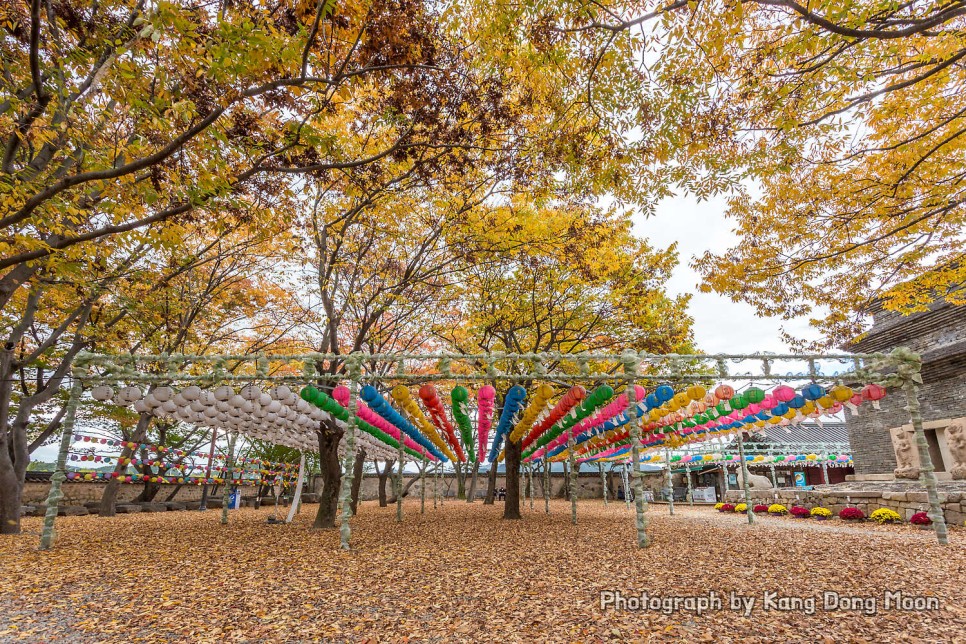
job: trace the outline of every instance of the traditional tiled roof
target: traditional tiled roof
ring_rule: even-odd
[[[766,441],[757,441],[780,444],[823,443],[849,443],[849,437],[845,422],[827,422],[822,425],[815,423],[804,424],[792,429],[775,425],[768,426],[757,434],[759,436],[764,435]]]

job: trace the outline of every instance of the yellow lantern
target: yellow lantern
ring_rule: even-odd
[[[837,385],[832,387],[829,393],[834,400],[841,403],[849,402],[853,395],[853,390],[849,387],[841,385]]]
[[[688,397],[692,400],[697,401],[703,399],[707,394],[705,388],[699,385],[693,385],[688,388],[686,393]]]

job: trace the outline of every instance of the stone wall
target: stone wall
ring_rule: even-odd
[[[928,510],[927,493],[920,487],[913,484],[899,482],[885,483],[863,482],[858,490],[858,483],[826,487],[822,485],[810,491],[801,491],[790,489],[768,490],[751,490],[752,503],[770,504],[777,502],[789,507],[793,505],[802,505],[809,508],[820,506],[828,508],[835,514],[850,504],[862,510],[867,516],[874,510],[884,507],[894,510],[906,521],[917,512]],[[942,483],[939,495],[947,524],[953,526],[962,526],[966,520],[966,483]],[[731,503],[744,502],[744,493],[740,491],[728,491],[727,500]]]
[[[603,483],[599,474],[585,472],[580,474],[577,485],[578,499],[602,498]],[[366,473],[360,488],[360,499],[365,500],[378,500],[378,477],[374,474]],[[561,473],[554,473],[551,477],[551,498],[563,498],[566,487],[566,483]],[[457,485],[455,476],[450,474],[439,481],[439,490],[448,497],[456,497]],[[662,485],[662,477],[647,473],[644,477],[644,487],[653,491],[659,490]],[[617,488],[623,485],[620,475],[616,472],[610,475],[608,498],[614,499]],[[535,495],[539,498],[543,498],[543,477],[535,473],[533,477]],[[477,498],[483,498],[487,488],[487,477],[481,474],[477,480]],[[425,481],[417,481],[409,490],[409,497],[419,497],[421,486]],[[431,500],[433,493],[433,477],[426,479],[426,498]],[[497,478],[496,489],[506,486],[505,476],[501,475]],[[387,496],[391,498],[393,494],[392,483],[390,479],[386,484]],[[321,489],[321,481],[317,480],[313,485],[313,490],[318,493]],[[404,474],[404,487],[415,475]],[[521,490],[525,485],[525,477],[521,475]],[[466,477],[467,492],[469,488],[470,477]]]
[[[63,484],[61,488],[64,494],[63,505],[83,505],[88,502],[101,500],[106,482],[83,481],[79,482],[68,481]],[[50,484],[46,482],[27,482],[24,486],[22,501],[24,505],[41,505],[45,503],[48,495]],[[180,502],[201,500],[202,486],[196,485],[186,485],[181,487],[174,500]],[[122,484],[119,489],[117,499],[119,504],[133,500],[143,489],[142,485]],[[176,486],[172,485],[163,485],[155,498],[156,501],[164,501]],[[254,486],[243,486],[242,491],[243,496],[254,495],[256,492]]]
[[[889,351],[896,347],[904,346],[922,355],[924,383],[919,393],[924,422],[947,420],[966,416],[966,371],[957,355],[961,355],[966,338],[966,306],[956,307],[938,301],[926,312],[905,316],[892,311],[878,310],[873,313],[874,325],[865,338],[846,348],[858,352]],[[890,430],[910,423],[904,392],[891,389],[881,403],[881,411],[876,411],[869,405],[863,405],[859,416],[847,415],[846,419],[855,467],[856,479],[892,476],[897,466]]]
[[[96,481],[68,481],[61,486],[64,496],[63,505],[80,505],[101,499],[106,482]],[[581,473],[578,479],[578,499],[602,498],[603,483],[599,474]],[[49,482],[27,482],[23,489],[23,505],[42,505],[46,501],[49,490]],[[363,478],[360,493],[361,500],[378,500],[378,476],[367,472]],[[173,500],[181,502],[201,500],[202,487],[197,485],[184,485]],[[133,500],[143,489],[141,485],[121,484],[118,494],[118,504]],[[562,474],[554,473],[551,478],[551,498],[563,498],[566,484]],[[449,497],[456,497],[456,478],[451,474],[440,480],[439,489]],[[656,492],[663,486],[661,475],[645,474],[644,487]],[[615,498],[616,489],[623,484],[620,475],[615,472],[609,476],[609,498]],[[321,477],[312,477],[306,484],[306,492],[321,492]],[[477,484],[477,497],[482,498],[487,490],[487,477],[480,475]],[[543,481],[541,476],[534,474],[534,489],[537,497],[543,498]],[[156,497],[156,501],[164,501],[174,489],[174,485],[164,485]],[[422,480],[413,484],[409,491],[410,498],[419,497]],[[242,497],[254,496],[256,492],[255,486],[242,486]],[[425,480],[427,499],[431,499],[433,492],[433,477]],[[496,488],[506,487],[505,476],[497,477]],[[386,485],[389,498],[393,495],[391,479]],[[415,476],[406,474],[404,480],[404,485]],[[521,486],[525,485],[525,478],[521,476]],[[469,486],[469,477],[466,478],[467,490]]]

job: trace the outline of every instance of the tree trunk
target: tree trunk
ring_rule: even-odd
[[[466,471],[463,463],[457,462],[454,464],[454,468],[457,485],[457,493],[456,495],[457,499],[466,499],[466,486],[465,488]]]
[[[3,453],[0,457],[0,534],[20,534],[21,486],[12,463],[6,451],[6,446],[2,445]]]
[[[490,466],[487,483],[487,491],[484,500],[484,505],[493,505],[495,501],[497,472],[497,463],[493,462]]]
[[[356,515],[360,492],[366,453],[364,449],[360,447],[357,451],[353,471],[353,479],[351,487],[350,506],[352,515]]]
[[[570,483],[569,468],[569,464],[566,460],[562,463],[563,471],[563,484],[557,496],[559,498],[569,498]]]
[[[379,507],[388,507],[388,499],[386,490],[386,486],[395,461],[393,459],[385,462],[383,471],[378,468],[378,461],[376,464],[376,469],[379,481],[378,488]]]
[[[172,502],[182,488],[184,484],[178,484],[170,494],[165,498],[165,502]]]
[[[506,484],[506,495],[503,519],[521,519],[520,504],[520,463],[522,450],[520,444],[507,440],[505,446]]]
[[[409,495],[408,494],[410,490],[423,476],[423,472],[419,472],[416,476],[409,480],[402,489],[402,499]],[[397,498],[394,496],[387,501],[391,504],[396,502]]]
[[[318,513],[312,529],[332,529],[336,527],[336,518],[342,474],[338,450],[339,441],[342,435],[342,431],[332,424],[326,423],[320,428],[319,437],[319,460],[323,485],[321,493]]]
[[[19,469],[26,470],[26,464],[19,461],[25,456],[30,457],[17,447],[19,443],[26,447],[25,426],[24,435],[19,442],[15,433],[19,429],[16,422],[12,425],[8,424],[10,402],[12,397],[13,385],[12,360],[14,344],[8,342],[0,352],[0,534],[20,534],[20,514],[23,477],[19,475]]]
[[[134,499],[133,503],[152,502],[160,490],[160,483],[145,482],[142,490],[138,496]],[[223,501],[227,503],[227,500]]]
[[[479,460],[473,463],[473,466],[469,489],[467,493],[467,502],[471,503],[475,501],[476,490],[479,470]]]
[[[110,480],[105,487],[102,497],[98,514],[102,517],[113,517],[116,513],[116,499],[121,483],[119,479],[115,478]],[[145,439],[152,417],[150,413],[141,413],[133,434],[129,442],[139,443]],[[126,446],[122,450],[120,457],[129,458],[134,454],[134,450]],[[127,465],[121,465],[120,459],[114,470],[119,475],[127,471]]]

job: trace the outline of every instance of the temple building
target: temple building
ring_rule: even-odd
[[[886,310],[878,303],[872,311],[873,325],[867,334],[844,348],[859,353],[888,352],[897,347],[906,347],[922,355],[922,384],[919,395],[930,456],[939,480],[966,479],[966,306],[956,306],[939,299],[927,311],[908,315]],[[848,415],[846,419],[856,473],[849,480],[864,481],[903,479],[918,479],[920,464],[918,452],[903,391],[891,390],[881,402],[881,411],[863,410],[858,416]]]

